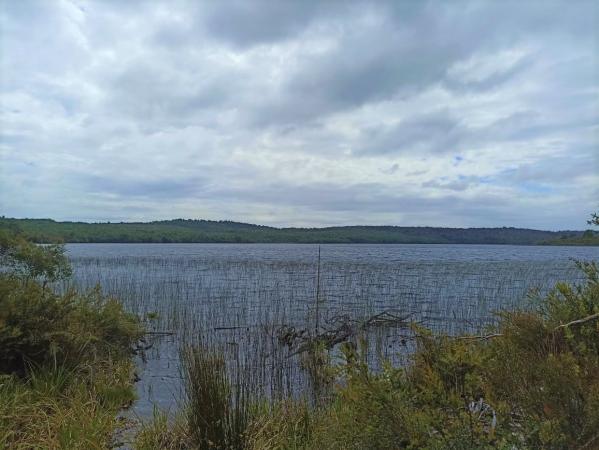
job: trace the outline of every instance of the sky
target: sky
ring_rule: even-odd
[[[595,1],[288,1],[136,1],[0,0],[0,216],[92,221],[131,221],[180,218],[231,220],[277,226],[384,225],[468,227],[514,226],[547,229],[584,229],[590,213],[599,209],[599,4]]]

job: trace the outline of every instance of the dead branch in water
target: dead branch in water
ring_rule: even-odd
[[[334,316],[328,319],[322,330],[311,333],[309,329],[297,329],[291,326],[283,326],[278,329],[277,336],[280,343],[288,347],[291,351],[290,356],[305,352],[317,345],[322,346],[327,349],[331,349],[341,343],[349,341],[354,338],[361,332],[374,328],[391,327],[411,328],[411,326],[414,322],[411,318],[412,314],[406,314],[402,315],[391,310],[387,310],[363,320],[354,319],[347,315],[342,315]]]

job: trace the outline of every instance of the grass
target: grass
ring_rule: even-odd
[[[189,436],[200,450],[215,448],[241,448],[250,415],[248,403],[250,386],[243,374],[239,374],[235,384],[232,380],[223,356],[206,348],[196,347],[183,350],[183,364],[185,371],[185,381],[187,400],[185,407]]]
[[[166,413],[162,412],[155,408],[152,420],[143,424],[135,438],[135,450],[185,450],[193,448],[188,432],[187,426],[182,416],[177,416],[173,421]]]
[[[58,367],[32,370],[26,380],[12,376],[3,376],[0,382],[0,448],[13,449],[99,449],[110,448],[114,431],[120,425],[117,419],[117,414],[120,409],[129,405],[135,398],[131,377],[133,368],[131,364],[120,360],[97,368],[93,375],[89,372]]]
[[[183,362],[186,396],[179,415],[169,423],[168,416],[155,411],[153,422],[143,428],[137,436],[136,448],[141,450],[192,448],[201,450],[218,449],[239,449],[244,447],[250,420],[259,405],[251,402],[251,378],[240,372],[234,381],[222,354],[200,345],[193,347],[185,347],[180,354]]]

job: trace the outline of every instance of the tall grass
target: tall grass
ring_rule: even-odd
[[[245,434],[251,416],[250,405],[250,397],[251,387],[247,382],[252,379],[239,374],[236,380],[232,380],[223,355],[210,349],[199,347],[188,347],[183,350],[182,358],[185,376],[186,401],[185,405],[188,430],[191,440],[200,450],[211,449],[240,449],[244,448]]]
[[[0,448],[13,449],[103,449],[111,446],[115,429],[120,425],[116,417],[119,410],[131,404],[135,397],[131,376],[133,368],[131,364],[125,361],[115,361],[101,366],[97,366],[93,372],[61,366],[31,369],[27,381],[13,376],[0,376]]]

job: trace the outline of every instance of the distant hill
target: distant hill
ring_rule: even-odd
[[[59,222],[49,219],[22,219],[0,218],[0,228],[11,229],[21,232],[36,242],[99,243],[262,243],[382,243],[471,244],[509,244],[532,245],[550,243],[576,244],[579,240],[584,245],[588,240],[578,239],[583,236],[583,231],[561,231],[557,232],[515,228],[457,228],[378,226],[351,226],[316,228],[280,228],[226,221],[215,221],[178,219],[165,221],[113,223]]]

